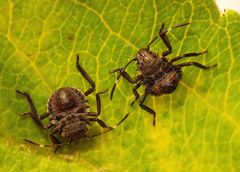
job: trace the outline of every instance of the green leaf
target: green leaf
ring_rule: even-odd
[[[0,110],[0,171],[175,171],[211,171],[215,172],[240,171],[240,107],[239,100],[240,94],[239,79],[240,73],[238,60],[240,56],[240,15],[230,10],[222,16],[212,0],[176,1],[158,0],[120,0],[116,1],[72,0],[67,1],[31,0],[0,0]],[[40,148],[23,142],[24,138],[45,144],[50,143],[47,132],[40,130],[33,120],[27,117],[18,116],[18,112],[25,112],[29,108],[25,99],[15,93],[16,89],[29,92],[40,114],[45,112],[48,98],[57,88],[68,86],[76,87],[82,90],[88,89],[89,85],[77,71],[75,67],[76,54],[80,55],[80,62],[96,83],[97,91],[111,88],[117,75],[107,73],[109,70],[124,66],[136,53],[139,49],[145,47],[158,32],[163,21],[167,28],[188,21],[192,23],[188,26],[173,30],[168,34],[173,47],[173,52],[169,59],[184,53],[198,52],[208,49],[208,53],[202,56],[186,59],[186,61],[196,61],[207,65],[218,64],[217,68],[205,71],[192,67],[184,68],[182,81],[174,93],[158,97],[148,97],[146,104],[151,107],[157,112],[156,127],[152,127],[152,116],[141,109],[137,103],[131,108],[130,104],[134,98],[132,91],[133,86],[122,79],[117,86],[113,101],[109,101],[109,93],[101,96],[103,107],[101,118],[109,125],[115,125],[126,113],[131,112],[129,118],[120,126],[113,131],[92,139],[83,139],[61,150],[55,154],[48,148]],[[167,49],[159,39],[152,49],[157,52],[162,52]],[[96,111],[94,95],[89,95],[89,102],[92,111]],[[136,75],[136,65],[131,65],[128,71],[132,76]],[[95,131],[101,131],[100,127],[95,127]]]

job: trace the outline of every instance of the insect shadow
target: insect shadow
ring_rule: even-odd
[[[87,103],[87,97],[95,91],[95,84],[91,78],[79,63],[79,57],[77,54],[76,67],[81,74],[84,78],[91,86],[88,90],[83,93],[79,89],[71,87],[64,87],[57,90],[51,95],[48,101],[47,112],[40,116],[38,114],[36,109],[30,96],[27,92],[23,92],[18,90],[15,91],[22,95],[26,98],[30,108],[30,111],[22,114],[30,116],[40,128],[50,131],[50,134],[49,134],[52,144],[47,145],[39,144],[27,139],[23,139],[27,142],[41,147],[53,147],[55,148],[54,152],[56,152],[58,148],[68,144],[81,138],[92,138],[108,132],[114,129],[119,125],[128,117],[129,113],[122,118],[116,125],[112,127],[107,125],[104,121],[98,118],[101,113],[101,102],[100,95],[107,92],[109,90],[106,90],[96,93],[96,100],[97,112],[93,112],[89,111],[89,107]],[[91,124],[96,122],[100,126],[105,129],[105,131],[91,135],[88,135],[88,131]],[[49,117],[49,124],[45,125],[41,121],[46,118]],[[65,141],[62,141],[58,138],[61,138]]]
[[[166,94],[170,94],[177,88],[178,84],[182,77],[182,67],[193,66],[204,70],[212,68],[217,66],[217,64],[210,66],[206,66],[201,64],[197,62],[187,62],[179,64],[172,64],[175,62],[184,58],[201,55],[207,53],[207,50],[200,52],[183,54],[169,60],[165,57],[172,53],[172,46],[166,33],[174,29],[188,25],[189,23],[182,23],[184,24],[179,24],[171,28],[164,30],[164,25],[163,23],[157,36],[148,44],[146,48],[143,48],[138,51],[135,57],[128,62],[124,67],[120,68],[110,71],[110,73],[118,72],[117,78],[112,88],[110,96],[110,100],[112,100],[117,82],[121,76],[129,82],[134,85],[133,92],[135,96],[135,100],[131,103],[131,107],[139,97],[139,94],[137,90],[141,85],[145,86],[145,90],[143,94],[140,99],[139,104],[142,109],[146,111],[153,116],[153,125],[155,125],[156,112],[152,109],[144,104],[145,101],[148,95],[159,96]],[[155,42],[159,36],[167,48],[167,50],[163,52],[160,56],[156,53],[150,50],[150,46]],[[127,67],[136,60],[138,66],[139,74],[133,79],[126,71]]]

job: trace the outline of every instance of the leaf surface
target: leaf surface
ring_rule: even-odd
[[[94,1],[80,0],[58,1],[41,0],[36,1],[28,0],[0,0],[0,110],[0,171],[164,171],[169,172],[174,171],[240,171],[240,109],[239,99],[240,95],[239,79],[240,73],[238,60],[240,56],[240,15],[230,10],[224,15],[220,15],[216,6],[212,0],[176,1],[158,0],[124,0],[108,1],[104,0]],[[109,93],[102,95],[102,112],[101,117],[108,125],[115,125],[125,113],[131,112],[129,118],[120,126],[113,131],[92,139],[83,139],[54,155],[51,149],[35,147],[23,142],[25,138],[41,143],[50,143],[47,132],[40,130],[29,117],[22,117],[17,113],[27,111],[28,107],[25,99],[15,93],[16,89],[29,92],[40,114],[45,112],[48,98],[57,88],[68,86],[76,87],[84,91],[88,89],[89,85],[77,71],[75,67],[76,54],[80,55],[80,62],[95,82],[97,91],[111,88],[117,75],[107,73],[109,70],[124,66],[129,60],[133,58],[139,49],[145,47],[158,32],[163,21],[167,28],[188,21],[192,23],[188,26],[173,30],[168,34],[173,47],[173,52],[169,59],[184,53],[198,52],[208,49],[208,53],[202,56],[190,58],[182,61],[196,61],[203,64],[210,65],[217,63],[218,67],[211,70],[205,71],[192,67],[184,68],[182,80],[177,89],[173,94],[156,97],[148,97],[146,104],[151,107],[157,112],[156,127],[152,127],[152,116],[141,109],[136,102],[132,108],[130,104],[134,98],[132,91],[133,86],[122,79],[117,86],[113,101],[109,102]],[[160,53],[167,49],[159,39],[152,47],[153,51]],[[92,111],[96,111],[94,95],[90,95],[88,99]],[[128,70],[132,77],[136,75],[136,65],[131,65]],[[102,129],[95,127],[97,132]],[[143,87],[139,92],[143,93]]]

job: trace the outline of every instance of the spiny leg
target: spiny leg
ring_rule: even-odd
[[[205,51],[197,53],[189,53],[178,56],[170,60],[170,63],[172,63],[178,60],[188,57],[198,56],[204,54],[208,52],[206,49]]]
[[[91,135],[93,136],[87,136],[91,138],[94,137],[95,137],[108,132],[114,129],[119,126],[122,122],[126,120],[129,115],[129,113],[125,115],[115,126],[111,127],[108,128],[108,130],[101,132],[97,134]]]
[[[206,66],[196,62],[185,62],[187,63],[184,63],[180,64],[174,66],[179,67],[180,67],[180,68],[188,66],[193,66],[206,70],[206,69],[210,69],[218,66],[217,65],[217,64],[212,65],[210,66]]]
[[[79,63],[79,55],[77,54],[76,68],[78,69],[78,70],[82,75],[88,82],[91,86],[91,88],[89,88],[85,93],[84,92],[85,96],[87,96],[92,93],[95,89],[95,84],[94,82],[84,69],[82,67]]]
[[[132,101],[131,106],[134,104],[139,97],[139,92],[138,94],[137,89],[143,84],[140,82],[136,85],[135,86],[133,89],[133,92],[135,96],[135,98],[133,102]]]
[[[45,129],[47,128],[43,125],[39,116],[37,113],[36,109],[31,98],[28,93],[19,91],[20,90],[16,90],[16,92],[26,97],[28,103],[30,107],[30,112],[24,113],[25,114],[31,115],[29,116],[36,122],[38,126],[44,129]]]
[[[112,73],[119,72],[119,73],[116,80],[115,81],[115,82],[112,88],[110,96],[110,100],[112,100],[113,96],[116,86],[117,83],[121,76],[122,76],[128,81],[131,83],[136,83],[136,80],[132,79],[130,75],[125,71],[128,66],[134,61],[136,61],[135,57],[134,59],[130,60],[123,68],[118,68],[114,70],[110,71],[110,73]]]
[[[163,31],[164,27],[164,23],[163,23],[161,28],[159,32],[159,35],[163,42],[166,46],[168,50],[162,53],[163,58],[164,57],[172,53],[172,47],[169,39],[167,35],[165,34],[168,32],[172,30],[173,29],[180,27],[185,26],[191,23],[187,23],[179,24],[171,28],[166,29],[168,30]]]
[[[155,124],[156,112],[147,106],[143,104],[147,96],[148,95],[146,91],[145,91],[143,96],[141,98],[139,104],[142,109],[146,111],[152,115],[153,115],[153,124],[155,127]]]

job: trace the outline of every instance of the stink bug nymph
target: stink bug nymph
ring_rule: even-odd
[[[183,23],[185,24],[180,24],[172,28],[164,30],[164,25],[163,23],[158,35],[148,44],[146,48],[142,48],[137,52],[136,57],[129,61],[124,67],[120,68],[110,71],[112,73],[117,72],[119,73],[111,91],[110,99],[112,100],[117,81],[119,80],[121,76],[131,83],[135,85],[133,89],[133,92],[135,96],[135,100],[130,104],[133,105],[135,101],[139,98],[139,94],[137,90],[140,86],[145,85],[145,90],[143,94],[140,99],[139,104],[142,109],[153,115],[153,125],[155,125],[156,112],[152,109],[144,104],[145,99],[148,95],[159,96],[172,93],[177,88],[178,84],[182,77],[182,67],[193,66],[197,67],[201,69],[209,69],[217,66],[216,64],[211,66],[206,66],[196,62],[187,62],[179,64],[172,64],[175,62],[184,58],[194,56],[198,56],[207,53],[207,50],[201,52],[195,53],[189,53],[178,56],[170,60],[167,59],[166,56],[172,53],[172,47],[168,37],[167,32],[173,29],[188,25],[190,23]],[[167,48],[167,51],[164,51],[160,56],[156,53],[150,50],[151,43],[152,45],[158,37],[160,37]],[[126,71],[126,69],[134,61],[136,60],[139,71],[139,73],[134,80]]]
[[[79,89],[71,87],[64,87],[57,90],[50,96],[48,103],[47,111],[44,115],[39,116],[31,98],[29,94],[25,92],[18,91],[16,92],[24,96],[25,96],[30,107],[30,112],[22,113],[28,115],[36,122],[36,124],[43,129],[50,130],[50,137],[52,144],[48,145],[44,145],[36,143],[27,139],[24,140],[30,143],[43,147],[55,147],[55,151],[60,147],[68,144],[78,139],[86,137],[91,138],[113,130],[117,126],[121,124],[128,116],[129,114],[125,115],[120,121],[119,123],[112,127],[108,126],[104,121],[98,118],[101,113],[101,103],[100,94],[107,92],[107,90],[100,92],[96,93],[96,100],[97,112],[91,112],[87,103],[87,96],[88,96],[95,91],[95,84],[91,78],[79,63],[79,56],[77,55],[76,67],[82,75],[91,86],[88,90],[83,93]],[[97,122],[100,126],[106,129],[105,131],[91,135],[88,135],[88,130],[92,122]],[[42,122],[43,119],[49,117],[49,124],[45,125]],[[58,139],[61,138],[62,140]]]

